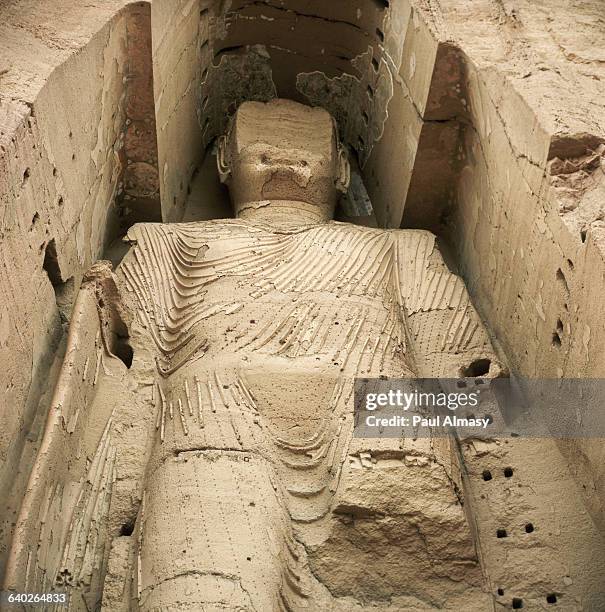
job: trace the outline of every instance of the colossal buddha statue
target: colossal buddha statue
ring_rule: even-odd
[[[447,269],[430,232],[376,229],[332,221],[338,195],[349,187],[349,164],[329,113],[283,99],[266,103],[244,102],[218,146],[218,173],[229,189],[236,218],[202,222],[134,225],[126,235],[132,246],[115,275],[98,263],[87,278],[73,313],[68,350],[45,436],[18,524],[9,566],[8,584],[65,586],[72,594],[71,609],[100,606],[108,610],[366,610],[490,609],[471,531],[461,502],[458,455],[449,440],[366,440],[353,437],[352,391],[354,378],[459,376],[478,362],[498,371],[493,350],[461,280]]]

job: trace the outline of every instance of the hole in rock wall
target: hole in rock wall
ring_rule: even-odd
[[[98,307],[100,311],[102,324],[104,329],[104,335],[110,352],[122,361],[127,368],[131,367],[133,362],[134,354],[130,341],[130,335],[128,327],[118,310],[113,303],[107,305],[102,297],[98,297]]]
[[[116,335],[116,341],[113,346],[113,352],[124,364],[129,369],[131,368],[133,360],[134,355],[133,350],[129,342],[129,336]]]
[[[484,376],[488,374],[490,369],[491,364],[491,360],[486,358],[482,358],[476,360],[472,362],[467,366],[461,370],[461,375],[464,377],[475,377]]]
[[[61,272],[59,267],[56,246],[55,240],[51,239],[46,245],[43,263],[43,268],[46,272],[51,283],[55,287],[59,286],[63,282],[61,276]]]
[[[563,269],[559,268],[556,273],[556,278],[562,288],[566,294],[568,294],[570,290],[565,275],[562,270]],[[572,269],[571,266],[570,269]]]
[[[63,281],[61,271],[59,266],[55,239],[51,239],[46,245],[44,253],[43,268],[47,274],[54,291],[56,304],[63,324],[68,322],[75,295],[74,278],[71,277]]]
[[[549,594],[548,596],[547,594],[546,600],[548,604],[553,604],[557,603],[558,599],[556,594]]]
[[[133,521],[127,521],[129,522],[123,524],[120,529],[120,536],[130,536],[133,534],[135,526],[135,522]]]

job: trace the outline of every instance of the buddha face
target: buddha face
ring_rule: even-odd
[[[338,143],[334,121],[328,112],[319,108],[313,108],[287,100],[276,99],[268,103],[246,102],[239,107],[227,136],[222,137],[219,144],[218,165],[221,179],[228,185],[236,214],[261,202],[273,207],[288,206],[298,202],[312,208],[319,220],[332,218],[336,202],[338,191],[346,191],[349,179],[349,168],[345,151]]]

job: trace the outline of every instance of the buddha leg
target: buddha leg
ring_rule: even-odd
[[[289,518],[272,482],[270,465],[258,454],[253,452],[219,450],[184,451],[168,458],[149,476],[145,499],[139,561],[139,598],[141,610],[177,609],[182,610],[261,610],[266,611],[287,609],[297,575],[294,567],[296,560],[295,546],[289,534]]]

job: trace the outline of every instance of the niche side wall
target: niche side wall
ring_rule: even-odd
[[[208,51],[209,7],[213,0],[154,0],[151,6],[154,88],[157,128],[159,181],[162,204],[162,219],[169,222],[179,221],[182,217],[190,188],[191,179],[203,159],[205,151],[199,117],[200,102],[199,87],[204,69],[204,58]]]
[[[436,14],[417,8],[415,14],[437,46],[431,81],[425,104],[414,92],[412,97],[423,121],[401,225],[433,229],[447,241],[475,304],[517,374],[531,378],[588,378],[605,376],[605,157],[605,115],[595,85],[605,77],[602,65],[590,58],[601,33],[597,21],[591,21],[591,10],[598,15],[599,3],[589,1],[578,13],[553,15],[521,0],[511,15],[495,3],[476,8],[468,26],[456,10],[457,0],[447,0]],[[605,447],[600,439],[558,440],[594,522],[605,528]],[[525,62],[510,57],[511,40],[515,40]],[[500,20],[480,19],[482,9],[490,15],[501,10]],[[581,61],[571,61],[560,49],[571,49]],[[553,37],[545,42],[539,35],[547,26]],[[565,14],[564,5],[552,9]],[[504,25],[513,22],[512,31]],[[566,39],[567,30],[575,35]]]
[[[136,2],[102,20],[106,24],[86,35],[79,31],[81,47],[73,48],[68,56],[59,56],[38,90],[31,93],[31,101],[3,100],[0,106],[0,299],[0,488],[0,576],[3,572],[7,547],[27,476],[41,436],[60,361],[73,299],[86,269],[103,255],[104,248],[122,233],[124,220],[123,201],[116,201],[117,194],[138,184],[129,167],[136,161],[133,151],[144,151],[145,159],[153,168],[154,144],[126,149],[128,126],[142,127],[135,122],[150,111],[132,107],[135,96],[141,103],[140,76],[150,72],[138,61],[129,60],[129,35],[149,38],[149,4]]]
[[[535,112],[504,80],[488,83],[478,69],[470,64],[468,90],[472,128],[465,129],[463,139],[465,161],[457,184],[456,207],[451,220],[451,243],[457,253],[462,272],[479,309],[490,324],[516,372],[528,378],[588,378],[605,376],[605,228],[591,204],[598,199],[605,203],[605,179],[602,168],[602,153],[598,153],[600,137],[583,133],[564,136],[542,129]],[[559,445],[585,494],[585,501],[594,520],[605,527],[605,449],[601,439],[559,440]],[[566,163],[571,172],[561,176],[558,172]]]

